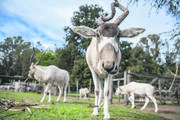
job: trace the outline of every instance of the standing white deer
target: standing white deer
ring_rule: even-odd
[[[92,74],[93,80],[95,87],[95,106],[99,107],[95,107],[92,116],[97,116],[100,114],[98,113],[100,106],[103,95],[103,80],[104,82],[104,119],[110,119],[110,117],[108,105],[108,92],[109,84],[112,80],[112,75],[117,74],[119,70],[119,66],[121,57],[121,53],[119,47],[120,43],[119,42],[120,37],[133,37],[145,31],[145,29],[143,28],[133,28],[122,30],[118,29],[119,24],[125,19],[129,12],[128,9],[125,8],[115,0],[116,1],[111,4],[112,14],[108,17],[102,17],[98,18],[99,27],[97,29],[93,29],[85,26],[77,26],[73,28],[73,31],[78,34],[86,38],[92,38],[92,40],[88,48],[87,47],[86,60],[87,62],[89,67]],[[119,7],[124,13],[120,16],[112,23],[106,23],[104,22],[108,21],[114,17],[115,13],[115,7]]]
[[[81,88],[79,91],[80,95],[80,99],[83,94],[85,99],[88,95],[89,93],[90,92],[88,88]]]
[[[132,105],[131,109],[133,109],[135,107],[134,100],[135,96],[134,98],[135,93],[136,95],[145,96],[145,103],[143,107],[142,106],[141,110],[144,110],[148,104],[149,102],[149,97],[152,100],[155,106],[155,112],[159,111],[158,110],[158,108],[155,97],[153,95],[154,91],[154,87],[152,85],[144,83],[140,83],[132,82],[128,84],[123,86],[119,86],[116,90],[116,94],[115,92],[116,95],[121,94],[127,94],[129,97],[129,101],[130,101]]]
[[[41,56],[39,60],[36,64],[32,63],[30,67],[30,71],[29,72],[28,77],[32,78],[33,75],[35,79],[39,81],[47,84],[44,94],[44,95],[40,102],[43,102],[45,98],[48,91],[49,91],[49,98],[48,102],[51,102],[51,88],[53,84],[58,85],[59,91],[59,95],[57,101],[57,102],[59,101],[63,91],[63,86],[64,88],[64,101],[62,102],[66,102],[66,92],[69,81],[69,75],[67,71],[62,69],[57,68],[56,66],[52,65],[46,67],[38,65],[37,65],[39,62],[42,56]],[[31,57],[30,62],[31,62],[35,52],[33,48],[33,53]]]

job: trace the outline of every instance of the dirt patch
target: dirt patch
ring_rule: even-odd
[[[166,119],[164,120],[180,120],[180,105],[158,105],[159,111],[156,113],[164,118]],[[152,106],[145,108],[145,112],[146,111],[154,112],[154,107],[150,107]]]

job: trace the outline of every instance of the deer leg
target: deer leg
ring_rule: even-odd
[[[86,98],[87,97],[85,93],[84,98]]]
[[[81,91],[80,93],[80,100],[81,98]]]
[[[98,99],[99,91],[95,86],[95,106],[98,106]],[[93,113],[92,116],[98,116],[100,114],[98,113],[99,107],[94,107]]]
[[[51,101],[51,86],[49,89],[49,98],[48,103],[52,102]]]
[[[62,95],[62,92],[61,87],[62,86],[58,85],[59,93],[58,99],[56,101],[58,102],[60,99]]]
[[[110,117],[108,105],[108,101],[109,87],[109,83],[107,83],[111,80],[108,78],[105,79],[104,88],[104,120],[110,120]],[[108,81],[108,79],[109,79],[109,80]]]
[[[64,88],[64,101],[63,101],[65,104],[66,100],[66,93],[68,85],[67,82]]]
[[[101,106],[100,107],[103,95],[103,81],[101,80],[99,80],[99,90],[100,90],[99,94],[99,98],[98,102],[99,110]]]
[[[143,107],[142,106],[141,110],[144,110],[149,102],[149,99],[146,95],[145,98],[145,103]]]
[[[97,77],[96,73],[94,71],[90,71],[92,72],[93,80],[95,88],[95,92],[94,90],[95,94],[95,106],[98,106],[98,102],[99,90],[98,80],[99,80]],[[99,107],[94,107],[93,111],[92,116],[97,116],[100,114],[98,113]]]
[[[133,109],[133,100],[132,96],[128,96],[130,97],[128,98],[132,105],[131,109]]]
[[[46,88],[44,92],[44,95],[40,102],[43,102],[49,89],[51,85],[48,83],[48,86],[47,84]]]
[[[156,100],[153,96],[149,96],[149,97],[153,102],[155,106],[155,112],[159,111],[158,110],[158,107],[156,101]]]
[[[129,99],[132,104],[131,110],[132,109],[135,107],[134,98],[134,93],[131,93]]]

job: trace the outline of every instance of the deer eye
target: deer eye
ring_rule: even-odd
[[[118,33],[117,36],[117,38],[120,38],[120,33]]]
[[[100,38],[100,34],[98,33],[97,32],[96,36],[99,40]]]

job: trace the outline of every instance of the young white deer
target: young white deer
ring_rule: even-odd
[[[115,92],[116,95],[121,94],[127,94],[129,96],[129,100],[132,104],[132,108],[131,106],[132,109],[135,107],[134,100],[135,97],[134,96],[135,94],[143,96],[145,96],[145,103],[143,107],[142,106],[141,110],[144,110],[148,104],[149,102],[149,97],[152,100],[155,106],[155,112],[159,111],[158,110],[158,107],[156,101],[156,100],[153,95],[154,91],[154,87],[153,86],[149,84],[141,83],[132,82],[128,84],[123,86],[119,86],[116,90],[116,94]]]
[[[85,99],[89,93],[90,92],[88,88],[81,88],[79,91],[80,95],[80,99],[83,94]]]

